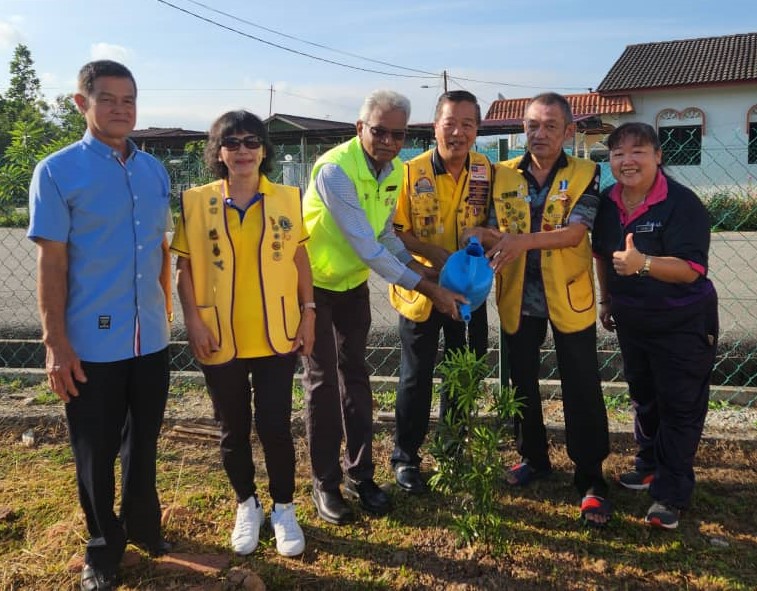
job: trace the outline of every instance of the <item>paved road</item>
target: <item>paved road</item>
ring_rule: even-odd
[[[757,233],[730,233],[713,234],[710,266],[720,297],[722,341],[740,341],[747,335],[757,335]],[[39,328],[36,307],[35,284],[35,258],[34,245],[25,238],[23,229],[0,229],[0,339],[21,338],[39,338]],[[396,314],[388,303],[386,283],[374,275],[370,279],[373,307],[373,330],[378,334],[392,336],[396,328]],[[180,338],[183,331],[180,306],[176,304],[177,320],[174,324],[174,337]],[[494,335],[497,330],[496,321],[497,315],[490,298],[490,323]]]

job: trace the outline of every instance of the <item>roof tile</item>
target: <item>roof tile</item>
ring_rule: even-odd
[[[603,96],[593,91],[591,93],[564,95],[570,104],[574,116],[613,114],[630,113],[635,111],[629,95]],[[520,98],[518,99],[506,99],[493,101],[484,119],[488,120],[513,120],[522,121],[528,104],[532,98]]]
[[[601,92],[612,92],[667,87],[703,85],[738,82],[757,81],[757,32],[733,35],[629,45],[596,89]]]

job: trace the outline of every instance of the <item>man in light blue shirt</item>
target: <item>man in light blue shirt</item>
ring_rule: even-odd
[[[304,361],[307,416],[306,423],[313,479],[313,500],[320,518],[340,526],[354,518],[353,511],[343,497],[340,486],[368,512],[382,516],[392,508],[389,497],[374,481],[375,466],[372,457],[372,396],[365,356],[371,317],[368,277],[372,269],[387,281],[426,294],[443,313],[457,316],[457,303],[466,299],[438,285],[431,270],[416,262],[394,233],[392,222],[403,173],[398,155],[405,139],[410,106],[407,98],[392,91],[378,90],[366,97],[356,124],[356,137],[329,150],[315,163],[310,184],[303,199],[303,217],[310,237],[307,247],[313,272],[314,298],[317,310],[313,353]]]
[[[83,590],[115,588],[119,563],[129,540],[156,556],[170,549],[160,533],[160,505],[156,488],[156,447],[168,391],[168,349],[169,327],[166,304],[171,292],[159,281],[165,264],[164,242],[169,216],[169,179],[163,166],[128,139],[136,120],[136,85],[130,71],[119,63],[104,60],[88,63],[80,70],[76,105],[88,121],[84,138],[38,163],[30,187],[30,224],[27,236],[38,245],[38,295],[49,386],[64,402],[76,467],[79,495],[90,535],[80,582]],[[122,499],[119,517],[114,514],[114,462],[120,450],[122,471]]]

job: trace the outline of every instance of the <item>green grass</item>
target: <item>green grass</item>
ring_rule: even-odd
[[[393,412],[395,408],[396,398],[396,390],[379,390],[373,392],[373,396],[374,404],[380,412]]]
[[[620,394],[604,394],[605,405],[608,411],[626,411],[631,410],[632,406],[628,393],[626,392]]]
[[[204,390],[204,386],[202,382],[192,379],[172,378],[169,387],[169,397],[180,398],[190,393],[194,393],[200,390]]]
[[[727,400],[723,399],[718,400],[710,399],[708,405],[709,410],[713,411],[717,411],[730,409],[734,407],[732,403]]]
[[[18,377],[12,377],[4,375],[0,375],[0,389],[1,389],[10,393],[14,393],[24,389],[27,385],[24,380]]]
[[[636,589],[745,590],[757,588],[757,525],[752,507],[757,503],[757,454],[753,443],[704,441],[697,460],[697,483],[692,510],[685,513],[678,531],[652,531],[641,520],[650,502],[647,495],[612,486],[611,493],[616,515],[608,530],[587,529],[578,522],[578,498],[572,487],[572,468],[563,445],[556,438],[550,446],[555,475],[521,491],[501,484],[496,489],[495,511],[502,521],[504,543],[490,552],[478,545],[458,548],[450,528],[460,508],[438,492],[421,498],[405,495],[392,486],[388,488],[395,507],[389,517],[373,518],[358,509],[356,522],[341,528],[320,522],[309,499],[311,490],[308,457],[301,426],[297,426],[297,471],[295,502],[308,544],[303,558],[285,559],[277,555],[269,524],[262,527],[260,548],[249,557],[233,557],[227,545],[234,518],[235,498],[221,466],[217,444],[162,436],[159,446],[158,484],[164,508],[169,508],[165,532],[179,552],[220,554],[229,558],[231,567],[245,567],[259,574],[269,590],[295,589],[506,589],[615,590]],[[12,509],[12,518],[0,520],[0,589],[70,589],[78,585],[78,573],[66,569],[70,557],[82,553],[87,531],[77,501],[73,462],[63,429],[35,428],[40,446],[28,448],[16,444],[24,427],[10,428],[0,434],[0,506]],[[153,589],[188,589],[198,585],[222,584],[228,570],[208,576],[157,572],[144,554],[136,565],[123,570],[122,590]],[[391,431],[378,431],[373,442],[377,482],[392,482],[388,462],[393,444]],[[613,452],[606,464],[607,477],[614,478],[633,462],[634,444],[627,436],[613,439]],[[265,463],[255,439],[256,479],[263,508],[270,510]],[[517,458],[510,444],[503,454],[507,464]],[[726,542],[728,547],[713,546],[713,537]]]
[[[45,386],[43,391],[36,395],[32,400],[32,404],[37,405],[50,405],[57,404],[61,402],[60,398],[55,393],[51,391]]]
[[[296,383],[293,388],[293,398],[292,402],[293,406],[293,411],[301,411],[305,409],[305,402],[304,398],[305,394],[302,386]]]

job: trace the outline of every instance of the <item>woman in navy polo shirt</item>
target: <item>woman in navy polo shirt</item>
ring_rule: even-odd
[[[633,490],[648,490],[654,501],[645,518],[646,523],[669,530],[677,527],[681,510],[689,507],[694,485],[693,461],[701,436],[708,407],[710,381],[718,341],[718,310],[716,290],[707,276],[711,224],[707,210],[693,192],[667,176],[661,168],[662,152],[655,129],[645,123],[625,123],[608,136],[611,169],[617,183],[603,192],[592,235],[600,288],[599,317],[605,329],[617,331],[624,369],[635,411],[635,437],[638,447],[634,470],[620,476],[620,484]]]

